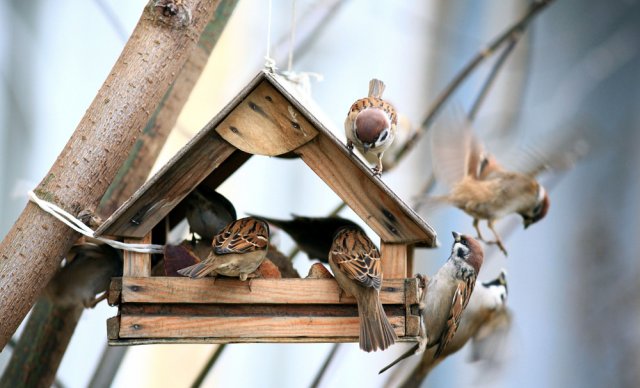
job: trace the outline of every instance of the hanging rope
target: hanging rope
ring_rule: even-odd
[[[276,68],[276,64],[274,59],[270,56],[271,42],[272,17],[272,0],[269,0],[268,5],[268,24],[267,39],[267,43],[264,68],[275,74]]]
[[[83,235],[100,241],[106,244],[118,249],[142,253],[162,253],[164,246],[152,244],[138,244],[126,243],[96,236],[94,231],[75,217],[63,209],[54,204],[39,198],[36,195],[33,191],[29,191],[28,194],[30,200],[36,204],[43,210],[56,218],[77,232]]]

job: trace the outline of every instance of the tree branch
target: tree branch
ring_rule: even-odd
[[[176,2],[169,0],[156,0],[147,5],[131,37],[108,77],[57,160],[35,191],[39,197],[54,203],[73,214],[94,209],[130,151],[137,137],[189,56],[215,9],[212,0],[196,0]],[[30,202],[0,245],[0,317],[0,348],[3,348],[58,267],[62,255],[67,252],[77,237],[76,233]]]

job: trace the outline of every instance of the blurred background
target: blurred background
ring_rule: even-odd
[[[476,132],[499,159],[518,164],[519,147],[532,148],[563,157],[577,142],[588,145],[588,153],[569,169],[544,173],[540,179],[550,190],[551,208],[548,217],[524,232],[516,215],[498,222],[499,230],[504,231],[510,258],[506,259],[491,245],[480,278],[493,279],[502,267],[508,270],[509,302],[515,318],[499,369],[468,363],[468,348],[446,359],[423,384],[435,387],[500,386],[538,387],[581,386],[638,386],[640,379],[640,240],[636,240],[640,229],[640,157],[636,149],[640,144],[640,3],[635,0],[558,0],[537,16],[505,64],[474,123]],[[0,238],[6,234],[26,203],[26,192],[37,185],[57,157],[114,64],[142,12],[145,1],[6,1],[0,4]],[[293,70],[322,74],[322,82],[311,81],[311,94],[341,138],[343,120],[352,101],[365,95],[369,79],[376,76],[387,83],[385,97],[417,128],[436,97],[470,58],[524,13],[530,2],[521,0],[446,1],[386,1],[344,0],[303,49],[293,53]],[[269,27],[269,2],[240,0],[155,167],[161,166],[200,129],[263,67]],[[338,204],[340,199],[300,162],[255,156],[219,188],[241,212],[284,218],[291,214],[324,216]],[[206,386],[308,387],[332,345],[328,344],[229,345],[205,381]],[[212,345],[152,345],[130,348],[112,386],[188,387],[216,346]],[[103,303],[84,313],[57,375],[64,387],[87,387],[106,342],[106,319],[118,312]],[[377,376],[377,371],[408,346],[402,343],[383,353],[369,354],[359,351],[355,343],[340,347],[321,386],[384,386],[388,376]],[[450,254],[450,230],[472,233],[471,218],[456,209],[422,209],[421,214],[439,233],[440,248],[417,251],[415,271],[432,275]],[[428,138],[423,138],[414,151],[382,179],[408,203],[413,203],[428,177],[431,166]],[[275,0],[272,7],[271,48],[291,34],[292,1]],[[488,61],[455,93],[452,104],[468,111],[494,61]],[[296,0],[296,18],[333,3],[320,0]],[[280,233],[275,241],[286,253],[293,245],[286,235]],[[302,254],[294,262],[302,275],[311,264]],[[12,351],[5,349],[0,354],[1,371]],[[274,58],[286,58],[287,51],[270,53]],[[357,220],[354,214],[346,210],[341,215]],[[278,59],[278,67],[286,69],[287,63]],[[397,368],[410,368],[411,361]]]

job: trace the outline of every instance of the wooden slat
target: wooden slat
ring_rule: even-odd
[[[194,337],[172,338],[127,338],[109,339],[108,344],[111,346],[126,346],[156,344],[214,344],[237,343],[339,343],[358,342],[358,337],[353,336],[349,337],[279,337],[275,338],[271,337],[246,337],[242,338],[236,337]],[[415,336],[402,336],[398,338],[397,342],[416,342],[420,339]]]
[[[353,337],[359,335],[359,317],[208,317],[152,316],[134,316],[122,315],[120,323],[120,338],[174,338],[197,337],[258,337],[267,338],[290,337]],[[389,317],[389,319],[399,337],[404,335],[404,317]]]
[[[142,253],[124,250],[123,253],[123,277],[147,277],[151,276],[151,255],[148,253]],[[140,239],[134,239],[126,238],[123,240],[127,243],[144,244],[151,244],[151,231],[147,235]]]
[[[431,228],[412,212],[392,191],[377,178],[372,177],[369,169],[360,162],[355,155],[350,156],[345,146],[341,144],[337,145],[328,137],[324,134],[320,134],[315,139],[299,148],[295,151],[304,161],[361,219],[365,221],[384,242],[393,243],[407,243],[427,245],[432,246],[435,242],[435,233],[431,232]]]
[[[381,242],[380,246],[382,270],[384,278],[386,279],[407,278],[407,244],[393,244]]]
[[[314,138],[319,132],[306,120],[304,116],[285,99],[279,91],[275,90],[266,79],[256,87],[225,119],[216,129],[216,130],[224,139],[237,148],[247,153],[271,156],[281,155],[291,151]]]
[[[120,315],[117,316],[108,318],[107,321],[107,337],[110,341],[111,340],[119,338],[120,326]]]
[[[113,306],[120,303],[121,299],[122,282],[122,278],[118,277],[116,278],[112,278],[108,292],[107,301],[110,306]]]
[[[140,277],[138,278],[123,278],[122,297],[122,303],[198,303],[202,304],[213,303],[257,303],[280,304],[292,303],[299,304],[354,304],[356,299],[344,293],[339,301],[340,290],[334,279],[252,279],[250,291],[248,282],[232,279],[216,279],[212,278],[194,279],[178,277]],[[405,281],[415,282],[415,279],[392,279],[384,281],[380,296],[382,304],[405,304]]]

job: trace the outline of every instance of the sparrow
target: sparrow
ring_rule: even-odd
[[[291,220],[274,219],[260,216],[255,216],[285,231],[295,241],[299,248],[307,254],[310,259],[316,259],[328,264],[329,252],[336,232],[342,227],[360,228],[356,223],[350,220],[336,216],[328,217],[308,217],[293,215]]]
[[[210,241],[226,226],[237,219],[236,211],[232,203],[222,195],[206,186],[200,185],[185,197],[186,212],[185,211],[191,234],[196,233],[205,241]]]
[[[106,292],[109,287],[112,277],[122,276],[122,258],[120,252],[105,244],[86,243],[73,246],[69,251],[67,264],[60,269],[45,288],[45,294],[57,305],[68,307],[81,305],[86,308],[93,307],[102,300],[106,298]],[[100,293],[105,293],[99,297],[95,295]]]
[[[460,350],[468,341],[472,340],[472,354],[471,361],[488,360],[495,357],[491,354],[501,352],[501,342],[510,329],[511,313],[506,304],[508,292],[506,277],[506,273],[503,269],[497,278],[489,282],[477,282],[470,300],[462,316],[459,327],[451,341],[438,358],[433,358],[435,348],[424,352],[419,362],[405,378],[400,386],[404,387],[413,386],[418,387],[435,367],[448,356]],[[399,385],[390,381],[388,385]]]
[[[210,274],[234,277],[238,277],[243,281],[247,280],[249,274],[253,273],[260,265],[267,255],[269,243],[269,230],[267,222],[251,217],[246,217],[233,222],[226,226],[213,238],[211,250],[207,258],[201,262],[177,271],[181,275],[193,278],[201,278]]]
[[[380,80],[372,79],[369,84],[369,92],[367,97],[357,100],[350,108],[345,121],[345,133],[347,140],[347,146],[351,153],[354,146],[366,157],[369,152],[377,157],[377,166],[373,168],[374,175],[380,176],[383,170],[382,159],[384,151],[393,143],[395,137],[397,122],[397,116],[395,108],[390,104],[381,98],[386,85]]]
[[[479,242],[469,236],[460,234],[452,232],[454,239],[450,256],[446,262],[433,277],[427,280],[423,279],[426,283],[426,299],[422,313],[422,322],[425,334],[424,338],[397,359],[380,371],[382,373],[400,361],[414,354],[418,354],[435,347],[432,358],[435,359],[439,358],[455,334],[460,324],[463,313],[471,298],[484,257],[484,252]]]
[[[335,235],[329,255],[329,265],[340,288],[347,293],[353,295],[357,302],[360,325],[359,345],[361,349],[367,352],[386,349],[396,341],[397,337],[392,326],[386,316],[379,297],[383,275],[381,266],[379,250],[360,228],[343,227]]]
[[[495,221],[513,213],[519,214],[522,218],[525,229],[545,217],[549,208],[549,197],[543,186],[536,180],[533,172],[529,174],[506,170],[498,163],[493,155],[484,152],[482,147],[472,133],[468,120],[447,128],[437,128],[432,135],[432,149],[434,172],[436,179],[446,184],[450,189],[448,194],[436,197],[435,200],[451,204],[473,217],[473,226],[476,230],[478,239],[489,244],[497,244],[506,257],[507,251],[499,235],[494,228]],[[479,220],[487,220],[488,227],[494,233],[495,241],[485,241],[479,227]]]

